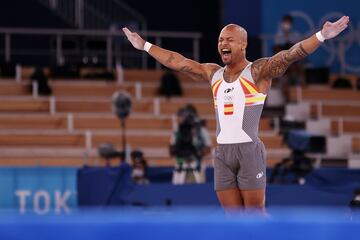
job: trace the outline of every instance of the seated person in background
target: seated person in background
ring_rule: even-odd
[[[348,78],[344,77],[338,77],[332,84],[332,88],[337,89],[352,89],[353,87],[350,80]]]
[[[131,153],[132,174],[132,178],[135,184],[149,184],[150,182],[147,178],[146,176],[148,167],[147,163],[144,157],[142,152],[138,150],[136,150]]]
[[[179,80],[177,76],[172,71],[168,70],[166,70],[166,71],[162,77],[161,79],[160,88],[158,89],[158,93],[160,96],[164,96],[167,98],[169,98],[175,96],[182,96],[183,94],[182,88]]]
[[[38,88],[38,94],[47,96],[52,94],[52,90],[48,84],[48,79],[43,70],[41,67],[36,67],[35,71],[34,72],[30,77],[30,78],[32,81],[33,82],[37,82]],[[33,91],[32,89],[31,91]]]
[[[189,174],[191,173],[195,179],[195,183],[201,183],[205,181],[204,170],[202,163],[202,159],[206,154],[210,153],[211,141],[209,134],[205,126],[205,123],[199,119],[196,109],[192,105],[188,105],[185,107],[178,110],[178,129],[172,134],[170,149],[170,155],[176,158],[176,164],[173,176],[173,184],[182,184],[186,182],[194,182],[191,180],[187,180]]]
[[[290,15],[284,15],[281,20],[274,40],[273,55],[281,51],[290,49],[293,45],[301,40],[301,34],[293,30],[294,18]],[[281,89],[283,95],[286,101],[288,101],[288,89],[289,85],[301,85],[305,82],[304,61],[298,61],[291,65],[288,69],[286,73],[281,77],[273,80],[273,86]]]
[[[301,35],[293,30],[293,25],[294,21],[292,16],[290,15],[284,15],[278,27],[277,34],[276,32],[274,43],[275,44],[274,49],[275,52],[278,52],[282,50],[289,49],[293,45],[299,41],[301,40]]]

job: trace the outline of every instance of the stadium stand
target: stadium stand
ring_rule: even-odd
[[[210,90],[206,83],[192,83],[182,76],[178,76],[184,80],[184,97],[167,100],[163,98],[159,98],[156,94],[162,72],[158,71],[138,70],[125,70],[125,83],[119,84],[101,80],[89,82],[85,79],[74,79],[70,80],[52,79],[50,84],[53,90],[53,97],[34,97],[30,91],[30,82],[26,80],[19,82],[12,80],[4,80],[0,82],[1,87],[0,124],[1,165],[12,166],[10,165],[73,166],[104,164],[99,160],[96,149],[102,142],[110,142],[120,148],[121,144],[120,122],[111,111],[111,95],[118,90],[125,90],[133,96],[133,112],[127,122],[127,140],[132,149],[139,148],[143,150],[151,166],[172,166],[174,162],[169,156],[168,149],[171,133],[175,126],[175,114],[179,108],[188,103],[193,103],[198,110],[201,117],[205,119],[214,143],[215,139],[215,121]],[[268,165],[273,165],[289,153],[280,136],[274,128],[274,119],[268,118],[262,118],[260,123],[261,137],[269,149]],[[21,77],[27,77],[31,72],[31,68],[26,68]],[[211,165],[211,156],[208,156],[208,164]]]

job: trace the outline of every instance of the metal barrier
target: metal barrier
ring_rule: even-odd
[[[145,53],[134,49],[130,43],[125,39],[121,29],[97,30],[52,29],[37,29],[15,28],[0,28],[0,40],[3,36],[3,46],[0,50],[0,54],[3,54],[5,62],[20,62],[21,57],[28,56],[33,60],[37,57],[43,57],[47,63],[52,63],[61,66],[65,64],[82,64],[86,66],[106,66],[109,70],[113,68],[115,62],[117,61],[129,68],[148,68],[148,63],[160,69],[160,65],[153,60]],[[160,46],[175,39],[180,39],[185,42],[178,47],[183,49],[173,49],[178,50],[186,56],[199,62],[199,54],[201,34],[196,32],[169,32],[145,31],[138,33],[148,40]],[[23,48],[20,43],[32,42]],[[13,48],[13,41],[17,46]]]
[[[72,26],[81,29],[108,29],[111,24],[118,22],[134,22],[142,30],[146,30],[146,25],[147,25],[145,17],[125,3],[119,0],[108,0],[106,1],[96,0],[36,0],[57,15],[63,20]]]

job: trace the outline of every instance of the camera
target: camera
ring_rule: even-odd
[[[197,131],[201,126],[197,116],[197,112],[193,107],[188,105],[187,107],[181,108],[178,112],[179,123],[178,130],[176,134],[176,140],[174,145],[172,145],[170,150],[171,154],[184,159],[191,160],[195,157],[197,160],[201,157],[199,154],[198,149],[194,142],[194,137],[196,137]]]

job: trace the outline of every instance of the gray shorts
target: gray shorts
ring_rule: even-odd
[[[214,175],[215,190],[222,190],[238,188],[243,190],[260,189],[264,189],[266,186],[266,163],[265,148],[263,142],[258,141],[256,142],[252,142],[232,144],[220,144],[215,148],[214,171]]]

